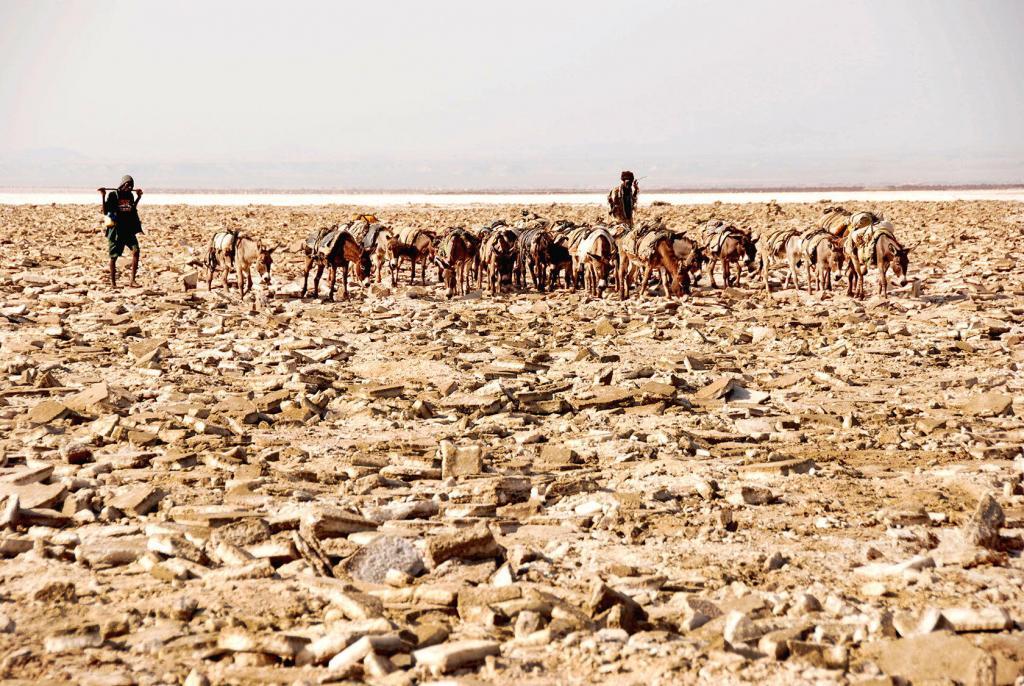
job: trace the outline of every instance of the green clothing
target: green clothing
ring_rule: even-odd
[[[120,224],[116,224],[106,230],[106,234],[108,245],[108,252],[112,260],[119,257],[123,254],[125,247],[135,251],[139,250],[139,245],[137,239],[138,230],[130,228],[126,229],[122,228]]]

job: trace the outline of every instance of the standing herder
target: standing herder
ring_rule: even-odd
[[[632,171],[623,171],[620,176],[621,181],[620,185],[612,189],[608,195],[608,200],[611,216],[621,223],[625,223],[629,227],[633,227],[633,217],[638,195],[638,183]]]
[[[111,286],[116,288],[116,263],[126,247],[132,252],[130,287],[137,287],[136,279],[140,256],[140,248],[136,235],[142,232],[141,222],[136,208],[144,190],[134,188],[134,180],[129,174],[122,177],[119,188],[108,193],[106,188],[97,189],[104,197],[102,206],[105,217],[105,226],[110,260],[109,273]]]

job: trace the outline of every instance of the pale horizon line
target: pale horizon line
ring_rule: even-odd
[[[612,187],[490,187],[440,188],[418,187],[396,188],[362,187],[316,187],[288,188],[266,187],[226,187],[150,186],[141,183],[139,187],[152,193],[209,195],[222,194],[285,195],[401,195],[413,194],[426,195],[538,195],[565,195],[605,193]],[[886,184],[763,185],[656,186],[648,187],[641,186],[641,193],[653,194],[722,193],[812,192],[835,191],[849,192],[866,191],[896,191],[1013,190],[1024,189],[1024,180],[1012,183]],[[18,186],[0,185],[0,192],[11,193],[78,193],[97,192],[98,187],[78,186]]]

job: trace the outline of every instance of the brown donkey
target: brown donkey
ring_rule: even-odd
[[[813,293],[816,287],[820,293],[832,290],[832,276],[833,272],[840,275],[844,264],[844,251],[842,241],[836,238],[826,230],[816,229],[805,232],[800,238],[800,246],[805,265],[808,282],[808,293]]]
[[[691,286],[699,281],[700,274],[707,259],[705,254],[698,242],[681,232],[673,232],[671,245],[678,267],[677,280],[683,295],[689,295],[691,291]]]
[[[757,255],[756,240],[747,232],[720,220],[711,220],[701,225],[700,230],[708,260],[708,270],[711,287],[717,287],[714,277],[716,262],[721,261],[725,286],[740,285],[740,262],[744,263],[748,271],[754,271]],[[736,265],[736,281],[732,282],[730,265]]]
[[[392,287],[396,286],[402,260],[409,260],[411,267],[410,284],[414,283],[417,262],[422,262],[421,284],[425,286],[427,265],[432,261],[436,253],[437,237],[432,232],[421,229],[406,227],[393,232],[388,241],[386,249],[391,277],[391,283]]]
[[[575,278],[573,272],[573,263],[572,256],[566,244],[567,239],[562,236],[555,236],[549,244],[547,260],[549,271],[547,283],[552,291],[557,287],[559,274],[563,274],[565,287],[574,291],[576,287]]]
[[[492,295],[503,290],[504,283],[511,284],[516,261],[516,232],[508,227],[497,227],[484,239],[480,249],[480,260],[478,278],[478,288],[480,288],[486,272],[489,292]]]
[[[641,297],[647,297],[647,287],[652,270],[658,270],[663,293],[666,297],[679,295],[682,289],[679,280],[681,269],[673,248],[673,235],[666,229],[629,230],[618,239],[619,263],[617,277],[617,286],[622,299],[629,298],[633,270],[643,270],[639,285],[638,292]]]
[[[545,291],[547,283],[547,272],[550,261],[550,252],[552,237],[545,228],[532,228],[524,231],[518,236],[516,248],[517,256],[515,272],[515,280],[517,287],[522,288],[526,286],[526,277],[528,272],[536,289],[541,292]]]
[[[364,252],[362,263],[363,271],[368,279],[374,274],[378,283],[380,282],[382,266],[385,261],[386,243],[390,234],[387,226],[377,221],[375,216],[364,214],[350,224],[347,229],[361,246]],[[372,218],[374,222],[368,222],[366,218]]]
[[[208,253],[208,289],[212,291],[212,282],[217,268],[223,268],[223,287],[228,288],[228,273],[233,265],[236,272],[238,288],[241,297],[252,290],[253,284],[251,269],[255,264],[261,282],[268,287],[271,282],[271,273],[273,246],[267,247],[259,240],[238,232],[218,232],[213,236]]]
[[[844,244],[845,251],[849,259],[848,274],[849,278],[848,295],[865,298],[864,277],[870,265],[877,265],[879,269],[879,284],[878,293],[885,299],[888,294],[888,283],[887,272],[891,266],[903,287],[908,283],[909,255],[913,247],[903,247],[894,236],[892,223],[884,220],[850,233]]]
[[[306,260],[303,284],[300,297],[306,297],[308,278],[313,265],[316,264],[317,270],[313,280],[312,290],[314,297],[318,296],[319,283],[325,268],[330,269],[328,300],[333,300],[336,284],[337,269],[341,267],[343,278],[343,299],[347,300],[349,296],[347,285],[350,264],[355,264],[357,277],[361,280],[366,279],[364,253],[361,246],[348,231],[335,225],[326,230],[322,229],[310,235],[303,246]]]
[[[442,235],[434,261],[438,266],[441,279],[445,284],[447,297],[450,298],[457,294],[466,295],[468,291],[469,274],[477,259],[480,246],[479,240],[472,234],[461,228],[450,229],[443,237]]]

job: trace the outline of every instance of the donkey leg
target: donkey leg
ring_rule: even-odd
[[[663,265],[662,270],[662,277],[665,281],[665,285],[667,289],[668,297],[678,297],[682,294],[681,283],[678,277],[679,269],[678,264],[674,272],[668,267]]]
[[[349,300],[349,292],[347,286],[348,277],[349,273],[349,266],[348,262],[344,262],[342,266],[343,292],[343,300]]]
[[[319,284],[323,274],[325,267],[324,263],[318,263],[316,273],[314,277],[313,286],[313,297],[318,297],[319,291]]]
[[[650,262],[646,260],[641,278],[638,294],[643,299],[648,298],[649,279],[652,268]]]
[[[658,269],[659,279],[661,283],[663,293],[666,298],[672,297],[672,293],[669,286],[670,274],[669,270],[662,265]]]
[[[329,300],[334,300],[334,290],[338,284],[338,266],[334,264],[329,265],[327,298]]]

